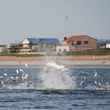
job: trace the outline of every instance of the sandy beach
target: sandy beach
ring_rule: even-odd
[[[71,66],[83,65],[81,66],[85,65],[86,66],[91,65],[95,66],[96,65],[104,65],[102,66],[106,65],[104,66],[108,65],[106,66],[110,65],[110,55],[106,56],[61,56],[57,57],[57,60],[58,62],[68,66],[68,65],[70,66],[73,65]],[[46,59],[46,57],[24,57],[8,56],[0,56],[0,63],[1,67],[3,65],[23,65],[27,64],[32,65],[43,65],[45,63]],[[49,58],[52,56],[48,57]],[[54,58],[56,57],[51,57]]]

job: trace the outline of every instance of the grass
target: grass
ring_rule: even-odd
[[[66,52],[63,54],[67,56],[72,55],[77,55],[79,56],[82,55],[80,56],[84,55],[82,56],[89,55],[110,55],[110,49],[97,49],[95,50],[87,50],[83,51],[71,52]],[[20,54],[16,52],[9,52],[5,51],[1,53],[0,52],[0,56],[10,56],[23,57],[32,57],[43,56],[45,55],[39,54],[30,54],[32,53],[28,54],[29,53],[25,54],[27,53],[23,54]]]
[[[0,56],[10,56],[23,57],[31,57],[42,56],[44,55],[38,54],[20,54],[16,52],[2,52],[1,54],[0,52]]]
[[[110,55],[110,49],[97,49],[95,50],[87,50],[74,52],[66,52],[65,55]]]

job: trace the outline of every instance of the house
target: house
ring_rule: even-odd
[[[64,37],[64,43],[70,46],[70,51],[80,51],[85,50],[96,49],[97,47],[96,39],[87,35],[72,35],[74,36]]]
[[[56,50],[56,46],[60,43],[58,39],[56,38],[28,38],[24,39],[21,43],[20,41],[20,48],[22,49],[20,49],[23,53],[23,51],[26,52],[43,52],[48,50],[55,51]]]
[[[25,38],[24,40],[19,43],[20,52],[26,52],[24,53],[28,52],[32,52],[32,46],[34,45],[38,45],[38,39],[34,38]]]

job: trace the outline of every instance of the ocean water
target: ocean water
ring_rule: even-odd
[[[62,85],[62,82],[57,81],[59,82],[55,85],[55,90],[54,87],[51,90],[50,88],[40,89],[41,84],[42,82],[39,77],[40,74],[42,74],[42,68],[38,66],[30,67],[5,67],[5,66],[0,68],[0,110],[98,110],[96,109],[103,110],[110,110],[110,69],[108,68],[83,68],[76,68],[72,67],[67,70],[63,71],[64,74],[68,74],[73,80],[73,88],[68,89],[70,88],[64,89],[66,88],[57,89],[56,86],[58,86],[59,88],[60,82]],[[59,76],[54,76],[52,75],[51,77],[47,76],[51,79],[55,79],[55,77],[62,77],[58,75]],[[50,71],[53,72],[57,74],[58,71],[52,70]],[[47,70],[46,69],[46,74],[48,74]],[[61,80],[65,82],[65,79]],[[71,87],[69,86],[71,85],[67,86],[65,87]],[[50,83],[48,82],[47,86]]]

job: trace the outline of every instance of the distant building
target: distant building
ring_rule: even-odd
[[[60,42],[59,41],[57,38],[28,38],[24,39],[21,43],[20,41],[20,49],[21,47],[20,51],[23,52],[23,51],[26,52],[40,52],[49,51],[47,50],[55,51],[56,50],[56,46],[59,45]]]
[[[46,51],[51,50],[52,51],[56,51],[56,46],[60,44],[59,40],[56,38],[40,38],[39,41],[40,50],[42,51]]]
[[[19,47],[18,44],[14,43],[10,43],[12,44],[8,44],[6,47],[7,51],[10,52],[18,52],[19,51]]]
[[[35,38],[25,38],[24,40],[19,43],[20,52],[26,52],[24,53],[31,52],[32,52],[32,46],[34,45],[38,45],[38,40]]]
[[[65,52],[69,52],[70,51],[70,47],[67,45],[58,45],[56,48],[56,52],[57,54],[61,54]]]
[[[98,48],[110,48],[110,40],[102,39],[104,40],[98,40],[97,43]]]
[[[75,36],[65,37],[64,38],[64,43],[70,46],[70,51],[80,51],[85,50],[96,49],[97,47],[96,39],[91,37],[87,35],[73,35]]]
[[[102,40],[97,40],[97,48],[106,48],[106,42]]]
[[[106,48],[110,48],[110,43],[106,43]]]
[[[65,36],[64,40],[65,41],[56,47],[56,52],[57,54],[61,54],[67,52],[71,51],[70,50],[70,47],[67,43],[66,41],[67,39]]]
[[[6,49],[6,45],[0,45],[0,53],[5,51]]]

